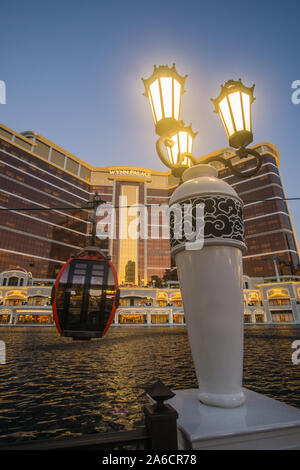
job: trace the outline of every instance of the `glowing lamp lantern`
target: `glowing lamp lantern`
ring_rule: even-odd
[[[184,92],[184,86],[186,78],[179,75],[176,70],[175,64],[170,68],[166,65],[158,66],[154,65],[154,70],[151,76],[147,79],[142,79],[145,87],[145,91],[144,95],[149,99],[157,134],[161,136],[169,136],[172,132],[176,132],[180,126],[179,116],[180,116],[181,97]]]
[[[235,148],[243,148],[250,144],[253,140],[252,127],[251,105],[255,99],[253,96],[254,86],[250,87],[246,87],[242,82],[240,78],[238,81],[230,80],[221,86],[221,90],[220,94],[216,99],[212,99],[215,106],[215,110],[220,116],[229,140],[229,145]]]
[[[181,165],[189,168],[192,164],[192,160],[191,160],[193,148],[193,141],[198,132],[193,132],[191,125],[185,127],[181,127],[179,131],[173,134],[171,134],[170,139],[172,146],[167,146],[167,151],[170,163],[173,165]]]

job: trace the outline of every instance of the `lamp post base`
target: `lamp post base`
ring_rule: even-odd
[[[224,408],[233,408],[241,406],[245,403],[245,395],[243,391],[239,393],[233,394],[217,394],[201,392],[198,393],[198,397],[201,402],[206,405]]]
[[[199,402],[199,390],[195,389],[174,391],[177,395],[167,402],[179,413],[178,425],[178,448],[182,450],[192,449],[197,450],[207,449],[212,450],[280,450],[288,449],[300,450],[300,409],[290,406],[247,389],[243,389],[246,399],[245,404],[237,408],[229,409],[205,405]]]

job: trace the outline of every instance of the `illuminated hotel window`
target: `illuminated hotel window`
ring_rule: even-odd
[[[274,312],[271,312],[272,317],[272,321],[276,323],[279,322],[293,322],[294,320],[293,315],[291,311],[278,311]]]
[[[64,166],[65,156],[61,153],[53,149],[52,152],[51,158],[51,162],[52,162],[57,165],[62,167]]]
[[[16,136],[14,141],[16,144],[25,148],[28,150],[31,150],[31,144],[28,144],[30,143],[24,141],[24,140],[19,138]]]
[[[128,212],[131,205],[138,204],[138,186],[122,185],[121,191],[122,201],[121,206],[129,206],[129,207],[120,207],[120,230],[119,253],[119,279],[120,283],[137,284],[138,282],[138,265],[137,261],[138,243],[138,239],[131,238],[129,233],[137,233],[138,225],[138,213],[135,215],[129,215]]]
[[[79,164],[75,161],[69,157],[67,158],[66,169],[72,173],[77,175],[78,174]]]
[[[37,145],[35,148],[34,152],[39,155],[43,157],[44,158],[48,159],[48,158],[50,147],[39,140],[37,140]]]
[[[13,135],[9,132],[1,128],[0,131],[0,135],[4,136],[6,139],[11,140],[12,136]]]
[[[6,324],[10,322],[11,316],[12,315],[6,314],[0,314],[0,324]]]
[[[88,180],[89,178],[89,171],[86,167],[82,166],[81,165],[80,172],[80,176],[81,178],[86,179]]]
[[[13,276],[14,277],[10,277],[8,282],[8,286],[17,286],[18,284],[18,278]]]

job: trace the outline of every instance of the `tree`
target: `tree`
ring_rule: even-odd
[[[161,288],[163,283],[161,278],[159,276],[155,275],[154,275],[152,276],[151,277],[151,281],[152,285],[153,285],[158,288]]]
[[[163,280],[165,283],[169,281],[178,281],[177,269],[175,266],[174,268],[166,269],[165,274],[164,272]]]

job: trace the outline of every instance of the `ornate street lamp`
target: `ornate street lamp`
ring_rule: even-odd
[[[192,153],[193,145],[193,141],[198,132],[193,132],[191,125],[186,127],[181,120],[181,125],[177,132],[170,133],[169,137],[162,136],[157,142],[156,146],[158,154],[161,160],[167,167],[171,169],[174,176],[181,177],[183,171],[193,164],[196,164],[196,160]],[[165,155],[162,145],[165,144],[167,151]]]
[[[262,164],[262,160],[261,156],[256,150],[245,147],[253,141],[252,124],[252,118],[251,105],[255,99],[253,95],[255,84],[251,87],[247,87],[243,84],[241,78],[237,81],[233,80],[229,80],[223,85],[221,85],[221,91],[219,95],[216,99],[211,99],[215,106],[215,111],[219,114],[225,129],[229,141],[229,145],[237,149],[236,155],[242,159],[251,155],[255,157],[256,161],[256,166],[252,170],[241,172],[236,169],[232,164],[230,159],[226,159],[220,156],[215,156],[205,159],[202,163],[209,163],[213,161],[218,161],[224,164],[234,175],[244,178],[252,176],[258,172]]]
[[[211,99],[215,106],[215,110],[220,116],[229,140],[229,145],[235,148],[245,147],[251,143],[253,139],[251,117],[251,105],[255,99],[253,95],[255,84],[250,88],[246,87],[242,82],[240,78],[238,81],[230,80],[221,86],[221,91],[219,96],[215,99]]]
[[[184,86],[187,76],[183,77],[178,74],[174,63],[171,69],[166,65],[158,67],[154,64],[154,71],[148,79],[142,79],[145,87],[145,95],[149,100],[153,116],[156,132],[160,136],[156,145],[157,152],[162,162],[171,169],[174,176],[181,178],[182,174],[188,167],[197,163],[196,159],[192,153],[192,146],[193,140],[197,133],[192,132],[191,125],[187,128],[180,119],[181,97],[184,92]],[[231,79],[221,86],[220,96],[212,100],[215,106],[215,110],[220,116],[229,140],[229,145],[237,149],[236,154],[242,159],[252,155],[256,161],[256,167],[247,171],[240,171],[231,163],[231,159],[226,159],[220,156],[213,156],[201,161],[201,163],[210,163],[214,161],[220,162],[235,175],[244,178],[252,176],[258,172],[262,163],[261,155],[254,149],[245,148],[253,141],[251,105],[255,99],[253,95],[254,87],[246,87],[239,78],[238,82]],[[163,151],[166,146],[167,154]]]
[[[182,181],[170,197],[170,240],[172,256],[175,258],[185,312],[192,354],[199,386],[198,395],[199,400],[207,405],[228,408],[241,406],[246,399],[242,388],[243,354],[243,323],[242,254],[246,251],[243,217],[243,202],[233,188],[224,179],[219,179],[217,169],[208,164],[214,161],[218,161],[231,170],[234,175],[247,178],[258,172],[262,162],[262,157],[256,150],[246,148],[253,140],[251,117],[251,106],[254,100],[253,94],[254,86],[248,88],[240,81],[229,80],[222,86],[220,95],[213,101],[223,123],[231,146],[237,149],[236,153],[241,159],[251,155],[255,157],[256,163],[255,168],[241,172],[229,160],[218,155],[202,159],[198,163],[192,152],[193,140],[196,134],[180,120],[180,100],[186,78],[178,76],[174,64],[171,69],[166,66],[155,67],[152,76],[145,81],[145,95],[149,98],[157,133],[159,137],[156,146],[160,160]]]
[[[187,76],[183,77],[178,74],[175,67],[174,63],[171,69],[166,65],[158,66],[154,65],[154,70],[151,76],[147,79],[142,79],[145,87],[145,91],[144,95],[149,99],[154,121],[156,128],[156,133],[160,136],[169,136],[172,132],[177,131],[180,126],[180,121],[179,119],[181,103],[181,97],[184,92],[184,86]]]
[[[196,163],[196,160],[192,153],[193,140],[197,133],[193,132],[191,126],[185,127],[184,123],[180,119],[181,97],[184,92],[184,85],[187,77],[180,76],[176,70],[175,64],[170,68],[166,65],[158,67],[154,64],[154,70],[151,76],[147,79],[142,79],[145,87],[145,95],[149,100],[154,121],[156,132],[160,137],[157,142],[156,146],[157,152],[161,160],[172,172],[175,176],[180,177],[185,169],[187,169],[192,163]],[[167,154],[164,153],[163,144],[167,149]]]

